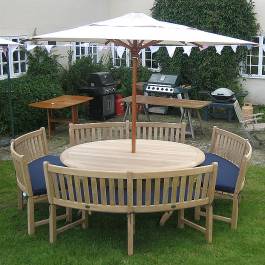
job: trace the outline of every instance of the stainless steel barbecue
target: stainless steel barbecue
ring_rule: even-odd
[[[145,87],[145,95],[151,96],[168,97],[178,98],[182,98],[182,95],[184,95],[184,98],[188,98],[188,94],[189,88],[185,88],[181,86],[181,80],[180,75],[168,75],[157,73],[153,74],[152,74]],[[166,114],[168,110],[168,107],[160,107],[148,105],[147,107],[149,112],[157,113],[162,114]]]

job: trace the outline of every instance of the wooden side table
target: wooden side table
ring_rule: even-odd
[[[70,122],[74,123],[78,123],[78,105],[84,103],[85,103],[93,99],[92,97],[85,96],[81,96],[63,95],[65,96],[61,96],[47,100],[43,101],[41,101],[29,104],[30,107],[45,109],[47,109],[48,129],[48,137],[50,138],[53,131],[54,131],[55,127],[55,123],[62,123],[69,122],[69,120],[65,119],[61,119],[55,118],[53,114],[53,110],[63,109],[64,108],[71,107],[71,118]]]

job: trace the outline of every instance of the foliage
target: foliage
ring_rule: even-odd
[[[115,68],[111,68],[110,71],[115,81],[116,80],[118,83],[118,92],[120,92],[123,96],[127,96],[131,95],[132,85],[131,68],[122,66],[123,67]],[[145,82],[150,78],[151,72],[145,67],[139,66],[137,76],[137,80],[140,82]]]
[[[102,71],[106,70],[106,67],[101,63],[96,64],[92,61],[91,57],[87,56],[89,57],[84,57],[78,60],[72,65],[70,66],[68,70],[64,70],[64,72],[61,79],[63,89],[67,94],[71,94],[75,93],[77,89],[83,86],[86,86],[88,81],[89,74],[95,72]]]
[[[28,106],[28,104],[37,101],[39,101],[55,97],[64,94],[59,83],[53,76],[38,76],[34,77],[32,76],[26,75],[16,79],[11,79],[12,91],[12,97],[14,117],[15,131],[16,134],[23,132],[29,131],[40,127],[45,125],[47,121],[47,115],[46,111],[35,109]],[[1,105],[0,114],[0,134],[8,133],[10,130],[9,111],[9,107],[7,101],[7,91],[8,81],[3,79],[0,83],[0,107]]]
[[[38,76],[46,76],[48,75],[57,78],[62,70],[62,66],[58,63],[58,60],[59,56],[54,54],[49,54],[46,49],[45,49],[41,47],[37,46],[31,52],[27,52],[28,67],[27,74],[29,76],[35,77]]]
[[[256,21],[254,10],[254,5],[252,1],[242,0],[207,0],[203,1],[185,0],[155,0],[152,10],[153,17],[161,20],[185,25],[198,28],[199,29],[215,33],[248,40],[257,34],[258,28]],[[171,60],[165,50],[158,51],[158,59],[163,70],[162,71],[168,73],[174,73],[179,72],[182,76],[185,82],[191,83],[196,90],[213,90],[219,87],[227,87],[235,91],[239,91],[241,87],[238,80],[240,69],[240,63],[244,60],[246,53],[246,48],[238,48],[236,55],[230,47],[223,48],[222,55],[217,54],[214,47],[201,51],[197,48],[193,49],[190,56],[184,55],[182,48],[177,49],[173,58]]]

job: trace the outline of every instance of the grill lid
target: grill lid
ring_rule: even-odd
[[[89,79],[88,86],[94,87],[111,86],[115,85],[115,82],[112,76],[109,72],[95,72],[97,73],[92,73],[89,75]]]
[[[228,98],[233,97],[235,93],[229,89],[227,88],[219,88],[217,89],[211,93],[212,96],[217,97],[226,97]]]
[[[173,87],[178,86],[180,83],[180,76],[178,75],[166,75],[158,73],[155,73],[154,75],[153,73],[148,81],[148,83],[157,84],[167,85],[171,85]]]

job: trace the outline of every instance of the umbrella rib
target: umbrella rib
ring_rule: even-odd
[[[153,45],[155,45],[161,42],[162,41],[155,40],[151,40],[153,41],[150,41],[142,45],[141,44],[141,48],[140,46],[139,49],[143,49]]]
[[[114,39],[109,40],[111,41],[116,45],[125,47],[131,50],[132,48],[133,47],[120,40]]]

